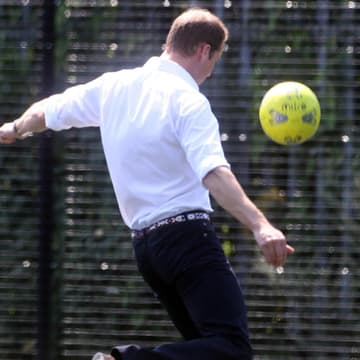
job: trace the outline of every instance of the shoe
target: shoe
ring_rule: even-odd
[[[99,352],[95,354],[92,358],[92,360],[116,360],[110,355],[109,355],[102,353]]]

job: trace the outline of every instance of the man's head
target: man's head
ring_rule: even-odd
[[[222,21],[216,16],[207,10],[198,8],[193,8],[186,11],[176,18],[173,22],[167,37],[165,46],[168,51],[173,51],[177,52],[183,56],[189,56],[193,55],[199,45],[203,43],[209,44],[211,47],[210,57],[215,51],[222,51],[224,45],[228,38],[228,30]]]
[[[206,9],[192,8],[183,13],[174,20],[167,37],[165,47],[165,52],[169,58],[177,62],[188,70],[199,84],[203,82],[206,78],[210,76],[216,63],[220,58],[226,42],[228,38],[228,30],[222,21],[216,16]]]

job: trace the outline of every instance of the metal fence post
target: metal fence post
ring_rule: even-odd
[[[38,319],[37,340],[38,360],[49,360],[51,357],[50,351],[51,327],[51,251],[53,232],[53,172],[52,168],[53,164],[53,141],[51,132],[45,132],[40,136],[39,157],[39,193],[40,193],[39,250],[38,289]],[[55,10],[55,0],[45,0],[43,6],[42,29],[43,38],[42,45],[42,97],[48,96],[51,92],[54,84],[54,54],[55,32],[54,26]]]

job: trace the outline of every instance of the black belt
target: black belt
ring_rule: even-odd
[[[210,221],[210,215],[204,211],[195,211],[193,212],[188,212],[176,215],[172,217],[166,218],[158,221],[146,228],[139,230],[131,230],[131,239],[137,239],[141,238],[158,229],[164,226],[180,223],[197,220],[203,220]]]

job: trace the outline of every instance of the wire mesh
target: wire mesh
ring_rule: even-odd
[[[360,283],[358,230],[359,226],[359,124],[359,3],[355,1],[145,1],[112,1],[69,0],[56,2],[56,88],[60,91],[66,87],[87,81],[106,71],[141,65],[148,57],[159,54],[172,18],[189,6],[207,7],[223,18],[230,31],[229,49],[217,66],[213,77],[202,87],[219,119],[224,149],[234,171],[250,196],[274,223],[284,230],[296,251],[284,268],[273,269],[265,264],[250,234],[214,203],[214,222],[223,241],[224,248],[242,285],[247,301],[249,323],[256,359],[360,359],[360,330],[359,301]],[[128,229],[122,223],[109,179],[97,129],[90,128],[56,134],[54,167],[56,196],[54,205],[53,272],[54,299],[52,306],[52,350],[49,359],[88,359],[94,351],[108,350],[113,344],[137,342],[149,346],[180,339],[164,312],[138,274],[134,263]],[[1,322],[0,358],[36,358],[37,297],[36,293],[38,224],[37,201],[37,138],[2,149],[0,156],[3,172],[0,189],[2,251],[0,256]],[[0,1],[0,112],[3,118],[16,117],[40,92],[42,35],[36,25],[42,11],[43,2],[25,1],[18,3]],[[322,107],[322,119],[319,131],[313,139],[301,146],[285,147],[271,143],[261,131],[257,113],[262,96],[272,85],[283,80],[294,80],[306,83],[317,93]]]

